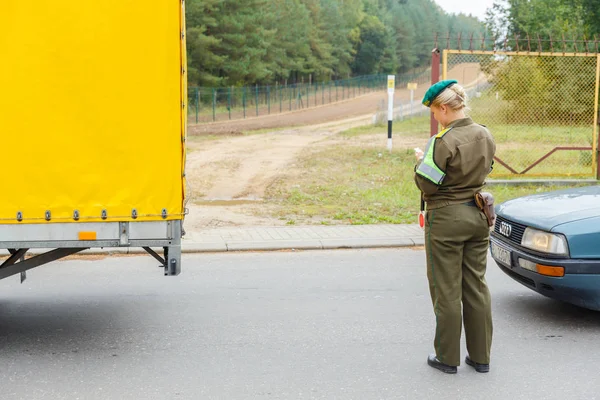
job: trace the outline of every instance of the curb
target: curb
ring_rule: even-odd
[[[190,254],[224,252],[257,251],[311,250],[359,249],[372,248],[397,248],[423,246],[425,241],[422,237],[400,238],[386,238],[334,239],[279,240],[271,241],[247,241],[215,242],[196,242],[182,245],[182,254]],[[82,251],[76,255],[139,255],[148,254],[141,248],[96,248]],[[44,253],[50,249],[32,249],[26,254],[33,255]],[[8,251],[0,251],[0,256],[9,256]],[[152,248],[159,253],[162,248]]]

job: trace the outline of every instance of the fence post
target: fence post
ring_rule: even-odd
[[[432,85],[438,82],[440,78],[440,50],[435,47],[432,51],[431,77],[431,83]],[[438,131],[438,122],[434,118],[432,113],[430,113],[430,136],[434,136]]]
[[[228,90],[228,106],[229,120],[231,120],[231,114],[232,102],[232,98],[231,87],[229,87]]]
[[[318,105],[318,97],[319,85],[320,87],[320,84],[322,89],[322,84],[316,83],[315,86],[315,105]],[[323,103],[320,104],[323,105]]]
[[[255,100],[256,116],[258,116],[258,104],[259,100],[258,93],[258,86],[256,83],[255,88]]]
[[[276,95],[279,99],[280,105],[280,114],[282,111],[282,104],[281,93],[281,89],[278,84],[278,82],[276,82]]]
[[[400,120],[402,121],[404,120],[403,109],[403,105],[401,100],[399,101],[400,105]]]
[[[246,88],[244,85],[243,90],[243,100],[242,98],[243,106],[243,110],[244,120],[246,117]]]
[[[212,93],[213,103],[212,101],[213,111],[213,122],[216,121],[216,98],[217,94],[215,89],[213,87]]]
[[[268,114],[270,114],[270,85],[268,85],[267,88],[268,110]]]
[[[599,102],[600,80],[600,55],[598,53],[596,63],[596,83],[595,92],[594,123],[593,152],[593,157],[596,156],[596,179],[600,181],[600,152],[599,148],[600,144],[599,123],[600,125],[599,116],[599,107],[598,100]]]
[[[200,123],[199,122],[199,88],[197,87],[196,86],[195,90],[196,106],[195,104],[196,114],[196,124]]]

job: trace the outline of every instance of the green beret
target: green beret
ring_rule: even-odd
[[[444,90],[448,87],[452,85],[457,83],[457,80],[443,80],[436,83],[429,88],[426,93],[422,101],[422,104],[429,107],[435,98]]]

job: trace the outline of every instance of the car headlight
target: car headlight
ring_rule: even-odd
[[[522,238],[521,245],[530,249],[546,253],[561,255],[568,255],[568,245],[565,237],[561,235],[546,232],[531,228],[526,228]]]

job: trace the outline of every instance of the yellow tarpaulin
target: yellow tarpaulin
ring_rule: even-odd
[[[183,211],[183,168],[185,160],[185,76],[182,66],[186,64],[181,3],[177,1],[151,0],[113,0],[91,1],[59,0],[1,0],[0,5],[0,133],[2,148],[0,168],[4,189],[0,195],[0,223],[17,223],[17,213],[22,212],[23,223],[46,223],[45,214],[50,210],[52,222],[71,222],[76,209],[82,222],[101,221],[102,210],[106,210],[108,220],[131,221],[132,209],[137,211],[137,221],[162,220],[161,211],[166,208],[169,219],[181,219]]]

